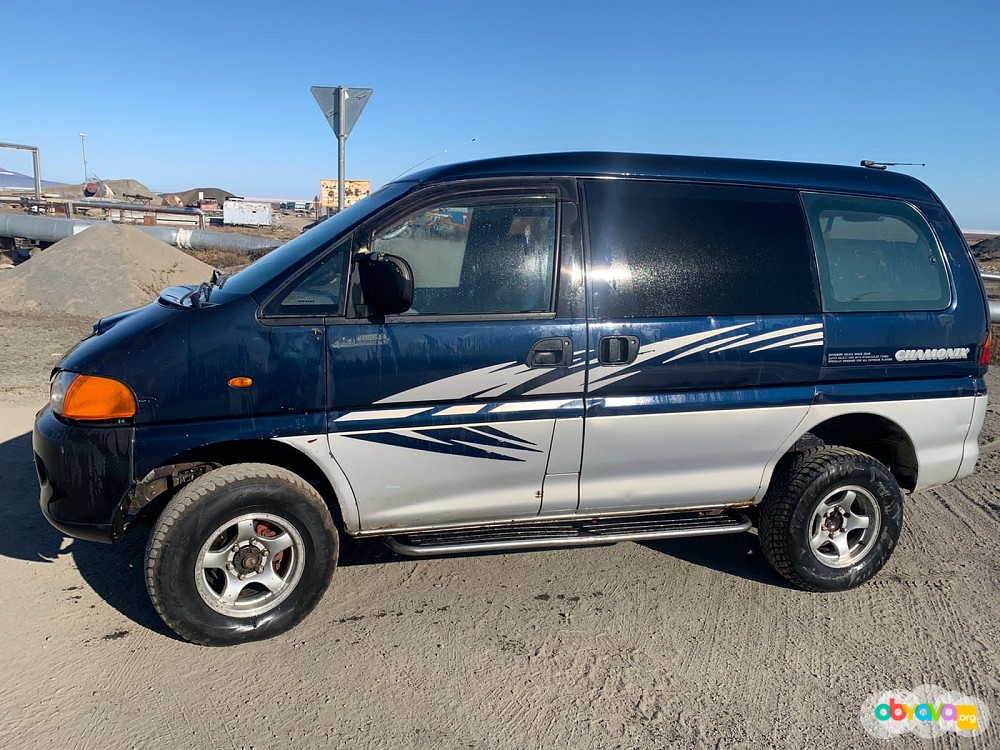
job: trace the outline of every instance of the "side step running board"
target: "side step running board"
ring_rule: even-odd
[[[678,513],[593,520],[510,524],[501,526],[417,533],[385,538],[386,545],[399,554],[418,557],[522,549],[535,549],[613,544],[619,542],[716,535],[744,532],[751,528],[751,521],[742,513],[686,513]]]

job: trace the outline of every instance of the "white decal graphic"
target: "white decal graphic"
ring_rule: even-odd
[[[389,396],[376,402],[380,404],[387,403],[453,400],[466,398],[474,394],[506,387],[511,383],[513,378],[528,373],[529,369],[525,365],[510,361],[470,371],[427,383]]]
[[[431,407],[425,407],[421,408],[377,410],[354,412],[350,412],[339,417],[334,421],[338,422],[361,421],[366,421],[386,419],[404,419],[423,412],[429,411]]]
[[[568,400],[548,401],[510,402],[497,406],[491,409],[490,413],[504,413],[524,411],[549,410],[554,410],[567,405],[573,403],[572,399]]]
[[[525,392],[523,395],[528,396],[571,393],[582,393],[586,376],[585,363],[581,362],[571,367],[568,375],[542,384]],[[593,359],[590,364],[597,363]]]
[[[436,413],[436,416],[443,416],[466,415],[477,413],[485,408],[486,404],[461,404],[446,408]]]
[[[768,350],[785,346],[793,346],[801,344],[814,344],[823,342],[823,332],[817,332],[782,340],[756,348],[751,350],[751,353]]]
[[[722,344],[747,338],[748,334],[743,333],[737,335],[721,339],[709,341],[709,342],[692,348],[675,355],[668,359],[664,360],[664,363],[668,363],[720,345]]]
[[[753,336],[746,333],[740,333],[722,338],[720,336],[755,324],[748,323],[661,341],[642,348],[637,358],[625,371],[620,367],[606,366],[594,368],[592,372],[596,374],[601,373],[599,377],[592,376],[590,390],[594,391],[629,378],[640,371],[636,366],[665,354],[683,349],[659,364],[667,364],[708,350],[713,354],[737,348],[763,344],[750,350],[750,354],[782,347],[797,348],[809,346],[822,346],[824,342],[823,323],[818,323],[792,327]]]
[[[759,335],[720,347],[711,351],[711,353],[715,353],[728,350],[734,348],[759,343],[797,334],[802,334],[811,331],[817,331],[822,338],[822,333],[823,323],[817,323],[778,330],[768,333]]]
[[[560,377],[548,379],[522,393],[526,396],[570,394],[582,392],[589,365],[589,390],[595,391],[631,377],[642,371],[642,366],[667,355],[657,364],[666,364],[707,351],[713,354],[740,347],[760,345],[750,349],[750,354],[783,347],[796,348],[824,345],[823,323],[818,323],[791,327],[753,336],[741,330],[757,324],[749,322],[657,341],[641,347],[635,360],[625,366],[601,365],[594,359],[584,362],[578,358],[585,355],[584,351],[574,352],[575,362],[568,368],[548,371],[529,367],[517,361],[504,362],[436,380],[383,398],[374,404],[437,401],[451,401],[478,398],[499,398],[537,378],[545,378],[546,374],[565,373]],[[351,419],[376,418],[350,416]]]
[[[636,358],[628,367],[628,372],[623,374],[621,366],[599,366],[592,369],[591,376],[590,389],[595,390],[638,373],[639,369],[633,369],[648,361],[691,345],[710,339],[753,325],[755,323],[746,323],[659,341],[645,346],[641,348]],[[718,344],[717,340],[712,344]]]

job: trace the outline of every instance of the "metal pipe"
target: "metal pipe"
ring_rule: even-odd
[[[994,324],[1000,324],[1000,300],[988,299],[991,322]],[[996,282],[1000,282],[1000,274],[986,273],[980,273],[981,277],[987,284],[987,294],[991,291],[989,287],[996,284]]]
[[[283,244],[282,240],[232,233],[226,233],[201,230],[192,230],[176,227],[157,226],[153,227],[137,226],[137,228],[167,243],[185,250],[219,250],[250,253],[268,251]]]
[[[41,195],[40,160],[39,151],[36,147],[32,152],[33,158],[34,183],[35,195],[36,201],[41,201]]]
[[[84,200],[80,201],[67,201],[69,211],[68,215],[72,218],[72,211],[89,207],[105,209],[113,209],[121,211],[173,214],[194,216],[198,218],[199,229],[204,229],[205,224],[204,220],[205,214],[201,209],[196,208],[169,206],[156,206],[140,204],[135,204],[113,201],[101,201]]]
[[[270,250],[283,244],[280,240],[239,234],[186,229],[177,227],[136,225],[135,228],[164,242],[184,250],[221,250],[250,253]],[[56,242],[73,236],[94,225],[111,225],[111,222],[31,216],[16,214],[0,214],[0,237],[19,237],[46,242]]]
[[[31,151],[33,155],[34,187],[36,201],[41,201],[41,183],[39,163],[39,151],[38,147],[20,144],[0,142],[0,148],[5,148]]]

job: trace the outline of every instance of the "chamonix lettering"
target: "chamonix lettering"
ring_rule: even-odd
[[[924,361],[961,360],[968,358],[970,347],[961,347],[955,348],[899,349],[895,354],[896,361],[901,362]]]

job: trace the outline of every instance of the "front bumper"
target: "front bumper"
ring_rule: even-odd
[[[32,439],[35,464],[40,486],[40,504],[43,515],[52,525],[65,534],[83,539],[108,543],[118,538],[123,532],[129,499],[135,486],[133,464],[135,429],[131,426],[97,426],[61,421],[47,406],[36,415]]]

